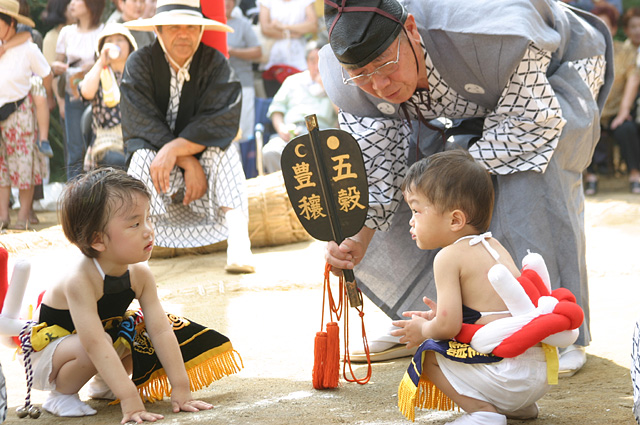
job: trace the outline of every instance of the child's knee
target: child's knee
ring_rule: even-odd
[[[439,367],[437,359],[434,351],[430,350],[426,352],[424,365],[428,365],[427,364],[431,366]]]
[[[434,351],[426,351],[423,364],[423,371],[430,379],[434,379],[434,375],[441,373],[439,365]]]

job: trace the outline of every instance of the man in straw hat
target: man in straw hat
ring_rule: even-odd
[[[224,56],[220,52],[201,43],[203,30],[232,31],[227,25],[203,17],[198,0],[162,0],[157,3],[156,14],[151,18],[127,22],[124,26],[136,30],[156,31],[157,41],[133,53],[128,60],[122,82],[122,121],[129,173],[145,182],[152,193],[151,213],[156,227],[157,246],[183,248],[208,245],[227,239],[227,271],[233,273],[253,272],[247,217],[248,204],[244,174],[237,150],[229,147],[237,132],[241,108],[241,87]]]
[[[411,215],[403,205],[400,185],[408,165],[407,149],[413,142],[427,155],[444,149],[453,122],[467,124],[472,117],[479,128],[474,137],[466,138],[468,151],[492,174],[497,196],[491,231],[520,263],[528,248],[545,256],[553,287],[565,287],[575,293],[586,317],[577,344],[561,357],[560,367],[570,373],[580,368],[586,359],[583,348],[590,342],[588,296],[581,174],[588,164],[599,135],[599,115],[612,82],[611,40],[605,26],[591,15],[552,0],[497,0],[489,2],[469,2],[465,0],[360,0],[325,0],[325,18],[331,44],[320,52],[320,70],[327,93],[340,110],[341,127],[354,134],[362,148],[371,183],[369,216],[361,232],[339,245],[328,243],[327,259],[336,269],[357,267],[355,273],[365,291],[391,318],[401,318],[404,311],[424,310],[423,296],[435,297],[432,263],[435,252],[419,253],[411,241],[407,225]],[[382,359],[410,354],[387,329],[380,338],[369,338],[374,358]]]

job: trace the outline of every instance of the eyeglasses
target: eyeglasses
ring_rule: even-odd
[[[368,84],[371,82],[371,78],[376,74],[385,77],[392,74],[400,68],[398,64],[400,55],[400,37],[398,37],[397,56],[395,61],[390,61],[382,65],[377,68],[372,72],[367,74],[363,74],[353,77],[345,78],[345,70],[341,67],[342,76],[343,84],[347,85],[356,86],[363,86]]]

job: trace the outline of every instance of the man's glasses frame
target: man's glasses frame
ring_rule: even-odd
[[[367,74],[363,74],[356,76],[348,78],[345,77],[345,69],[341,67],[342,78],[345,85],[358,86],[363,86],[369,84],[372,76],[376,74],[383,76],[387,76],[391,74],[396,71],[400,56],[400,45],[401,37],[398,36],[397,56],[394,61],[390,61],[378,67],[372,72]]]

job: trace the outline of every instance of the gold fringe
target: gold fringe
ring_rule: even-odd
[[[405,374],[399,386],[398,393],[398,406],[403,415],[412,422],[415,421],[415,408],[447,411],[456,410],[460,410],[456,404],[430,381],[426,377],[421,377],[417,388],[408,374]]]
[[[405,374],[399,385],[398,392],[398,408],[405,417],[413,422],[415,421],[415,402],[417,395],[417,389],[415,385],[408,374]]]
[[[185,365],[190,382],[190,388],[193,393],[226,376],[239,372],[243,367],[242,359],[239,353],[231,347],[229,350],[218,354],[204,353],[188,362]],[[150,379],[144,384],[137,387],[143,401],[155,402],[171,395],[171,390],[169,381],[164,369],[160,369],[153,373]]]

